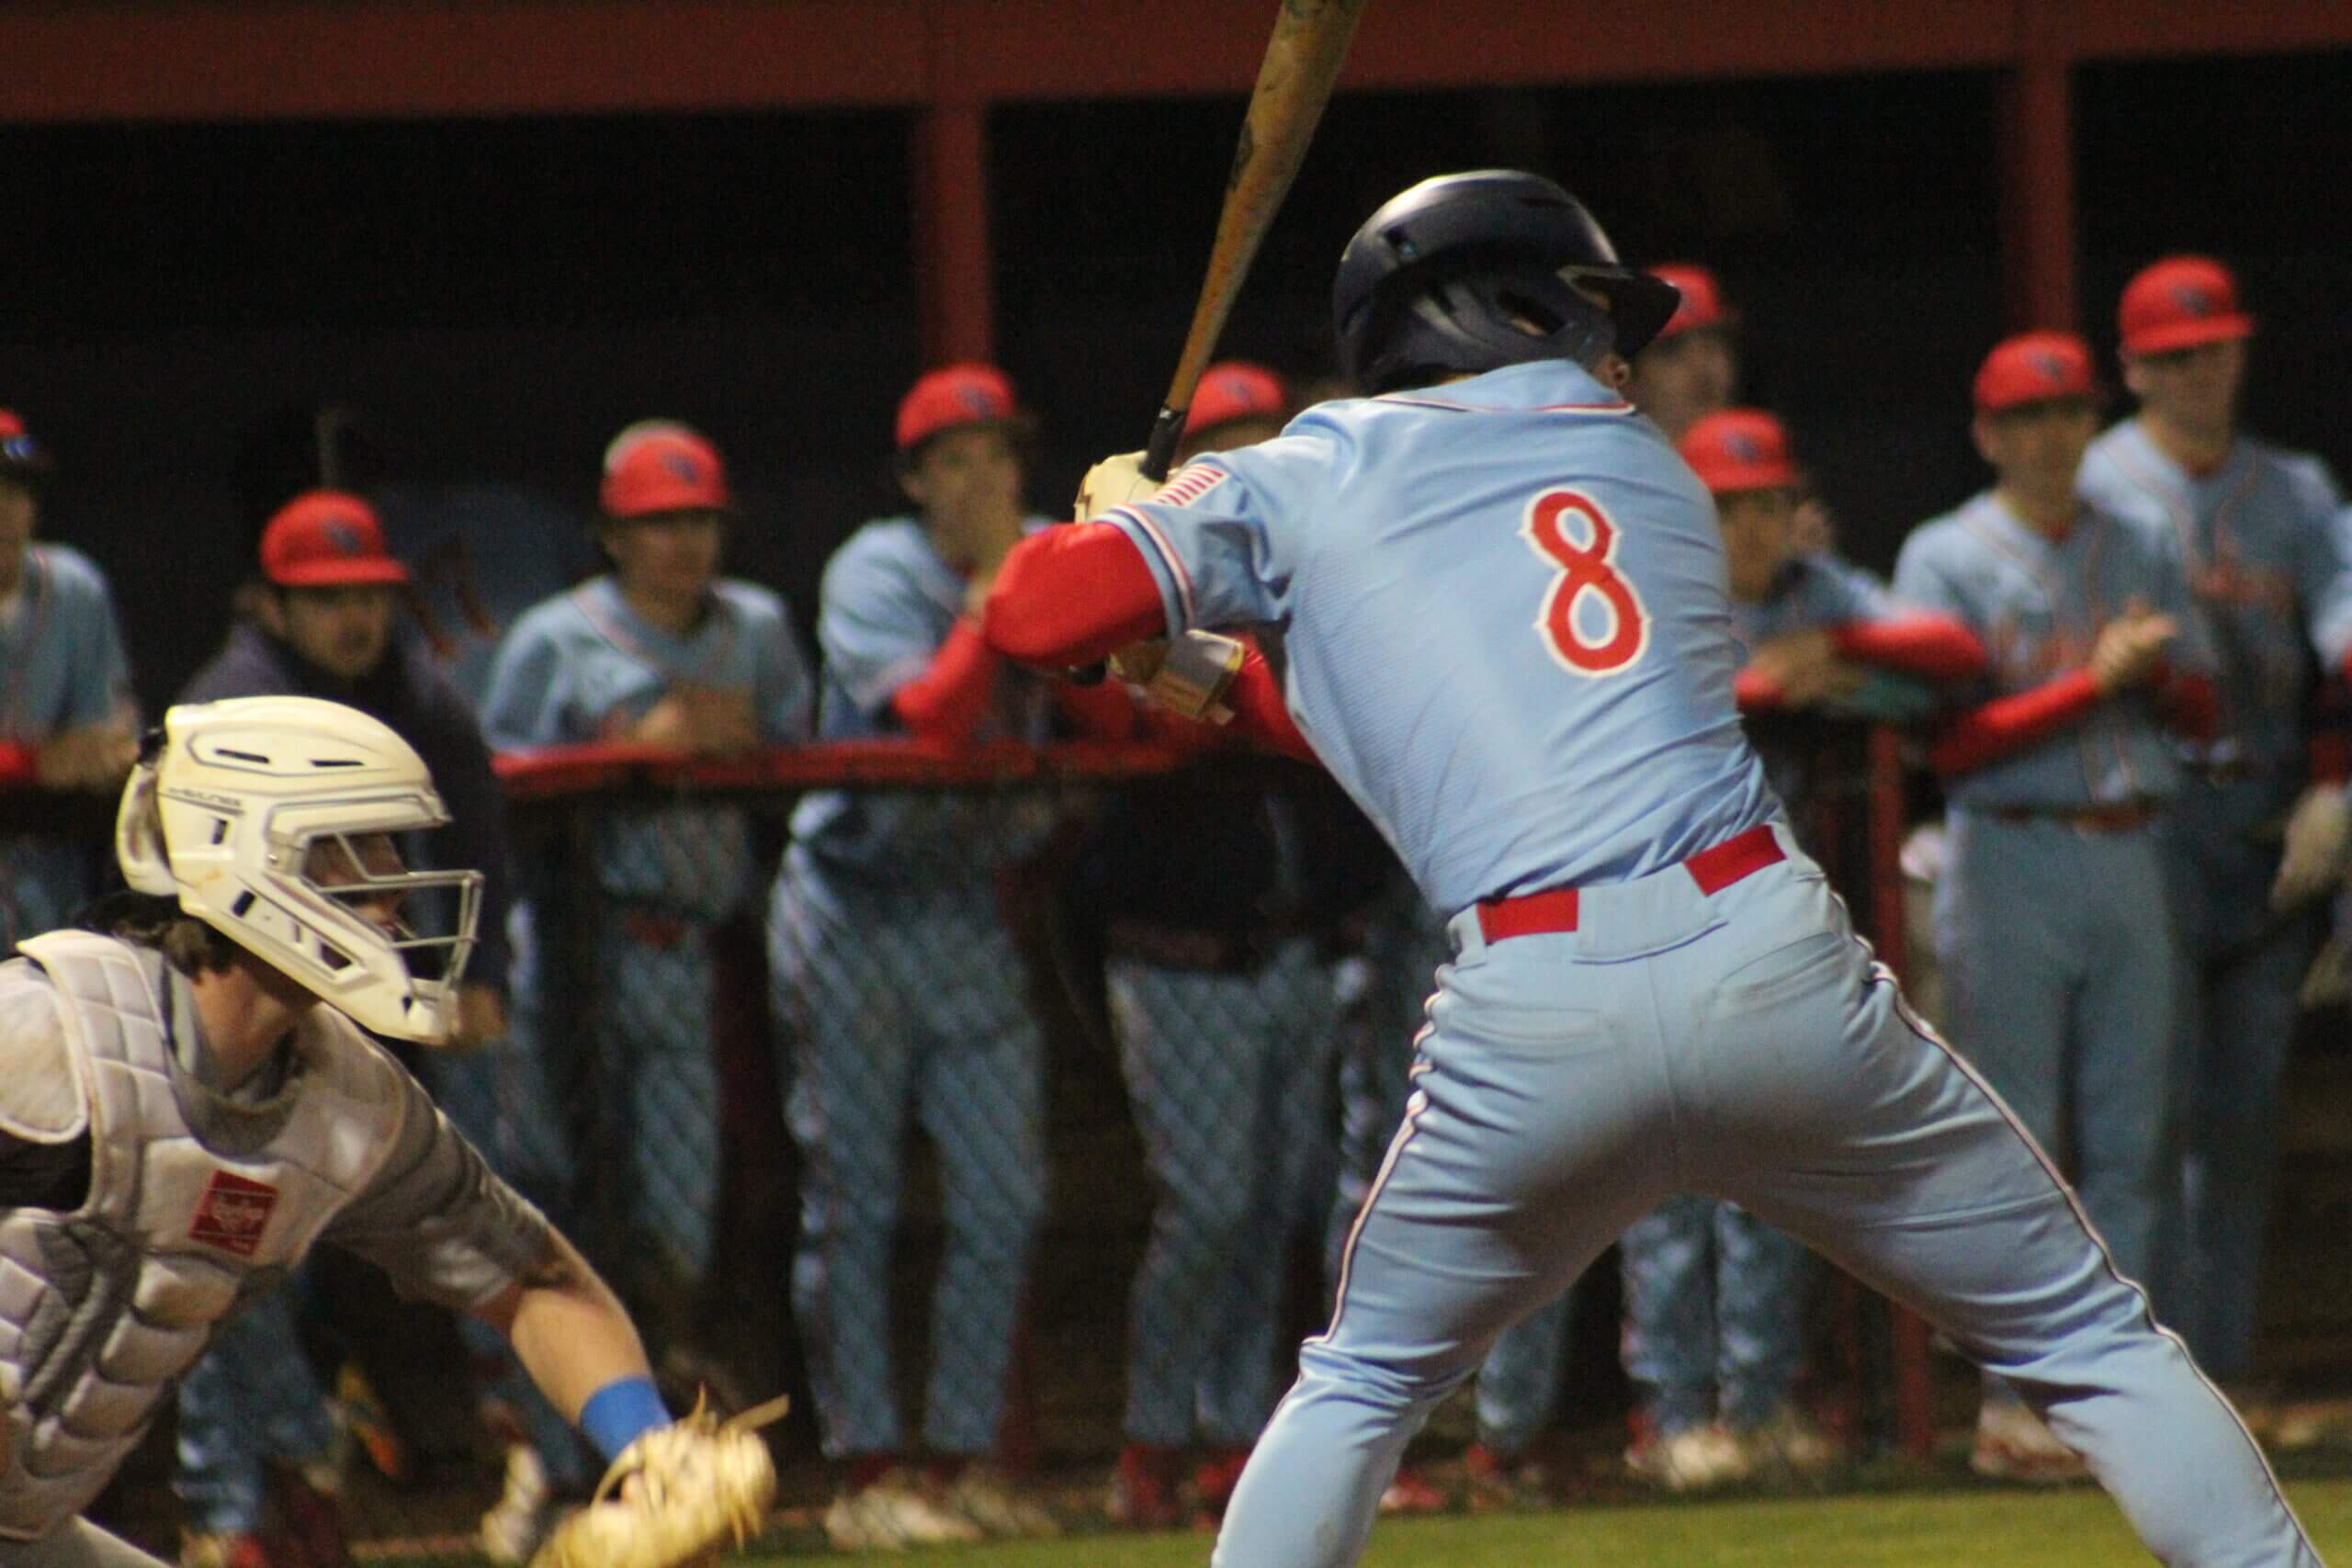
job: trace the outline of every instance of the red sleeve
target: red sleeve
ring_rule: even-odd
[[[2064,673],[2033,688],[1993,700],[1960,716],[1945,728],[1929,751],[1930,763],[1943,773],[1963,773],[2016,752],[2051,734],[2080,722],[2102,699],[2087,667]]]
[[[33,784],[38,778],[38,750],[31,746],[11,743],[0,743],[0,787]]]
[[[999,665],[998,657],[983,639],[980,628],[969,619],[960,617],[922,673],[903,684],[891,696],[894,714],[918,739],[952,744],[968,739],[986,713]]]
[[[1283,755],[1320,765],[1320,760],[1295,725],[1283,703],[1281,686],[1261,651],[1253,645],[1247,649],[1242,666],[1224,699],[1236,716],[1228,728]]]
[[[1057,709],[1088,739],[1102,740],[1123,740],[1136,737],[1139,727],[1137,705],[1125,687],[1115,681],[1107,680],[1089,687],[1057,682],[1053,688]]]
[[[1917,613],[1886,620],[1849,622],[1836,627],[1831,637],[1839,657],[1898,672],[1940,681],[1963,680],[1982,673],[1986,664],[1985,649],[1974,632],[1956,617]]]
[[[2165,723],[2174,733],[2192,741],[2211,740],[2219,731],[2219,702],[2216,689],[2211,678],[2201,673],[2181,672],[2169,675],[2157,686],[2159,710]]]
[[[1740,670],[1735,679],[1734,694],[1736,706],[1743,712],[1774,709],[1781,704],[1784,695],[1778,684],[1750,666]]]
[[[1016,662],[1056,671],[1087,666],[1134,642],[1164,634],[1167,628],[1159,587],[1139,548],[1115,525],[1089,523],[1046,529],[1025,539],[1008,555],[994,581],[984,609],[983,626],[989,646]]]

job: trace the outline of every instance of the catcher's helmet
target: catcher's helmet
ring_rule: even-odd
[[[1603,230],[1575,198],[1547,178],[1514,170],[1483,170],[1429,178],[1390,199],[1369,218],[1343,251],[1334,288],[1334,321],[1342,365],[1358,384],[1376,394],[1436,371],[1480,372],[1516,363],[1555,357],[1579,358],[1609,346],[1628,357],[1651,340],[1672,314],[1679,296],[1670,284],[1622,265]]]
[[[367,1028],[398,1038],[434,1044],[447,1040],[456,1013],[456,996],[473,942],[483,876],[476,871],[372,873],[330,886],[314,879],[308,860],[314,842],[338,840],[351,868],[364,866],[352,839],[446,826],[449,819],[421,757],[390,728],[356,709],[305,696],[268,696],[173,706],[127,784],[117,817],[117,856],[126,882],[134,891],[166,897]],[[349,900],[410,893],[445,887],[458,894],[458,930],[447,937],[383,931]]]

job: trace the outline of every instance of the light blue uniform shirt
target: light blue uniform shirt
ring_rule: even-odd
[[[1885,587],[1868,572],[1827,552],[1808,552],[1790,558],[1775,576],[1766,598],[1755,604],[1733,600],[1734,633],[1750,657],[1760,645],[1808,630],[1899,618],[1904,609]]]
[[[1950,513],[1920,525],[1907,538],[1898,559],[1894,588],[1905,600],[1959,617],[1975,630],[1988,649],[1989,671],[1972,696],[1978,702],[2030,689],[2088,662],[2100,626],[2134,599],[2175,617],[2181,628],[2166,652],[2174,668],[2204,671],[2210,663],[2174,554],[2154,532],[2086,506],[2063,542],[2054,542],[2022,523],[1988,490]],[[2016,753],[1947,781],[1947,797],[1956,805],[2066,810],[2171,796],[2178,785],[2178,762],[2150,694],[2139,691],[2098,704],[2086,719]]]
[[[36,542],[28,547],[12,610],[0,620],[0,741],[33,747],[63,731],[83,728],[130,713],[133,702],[128,662],[106,579],[90,559],[66,546]],[[62,925],[93,890],[91,847],[59,835],[0,832],[0,955],[17,941]]]
[[[1324,403],[1298,416],[1278,439],[1189,466],[1155,500],[1111,513],[1150,563],[1171,630],[1272,624],[1283,632],[1286,707],[1335,777],[1382,829],[1433,907],[1451,914],[1476,900],[1548,887],[1619,882],[1667,868],[1774,816],[1779,809],[1735,711],[1731,684],[1737,664],[1718,526],[1710,497],[1656,428],[1572,362],[1549,361],[1510,367],[1422,392]]]
[[[823,662],[818,732],[825,740],[906,736],[891,705],[897,691],[926,671],[963,611],[967,583],[938,555],[919,518],[901,516],[867,522],[840,546],[823,573],[817,632]],[[1050,813],[1035,791],[812,791],[793,816],[794,858],[803,871],[818,868],[871,882],[943,886],[988,877],[997,866],[1035,846],[1050,825]],[[972,739],[1041,742],[1051,735],[1052,703],[1047,684],[1007,664],[1000,668],[989,705]]]
[[[131,703],[130,670],[106,578],[85,555],[62,544],[34,543],[28,547],[14,614],[0,625],[0,741],[34,745],[58,733],[105,721],[127,710]]]
[[[729,579],[713,584],[708,613],[683,637],[639,617],[608,575],[540,603],[516,620],[493,659],[482,716],[483,731],[493,750],[505,750],[615,739],[644,716],[677,682],[747,693],[763,744],[804,741],[808,733],[811,682],[781,600],[764,587]],[[719,919],[741,902],[752,875],[749,820],[741,806],[681,799],[648,807],[632,804],[603,814],[595,856],[600,887],[612,897],[652,904],[695,919]]]
[[[2110,428],[2092,444],[2082,467],[2078,487],[2097,505],[2160,533],[2177,549],[2213,650],[2221,722],[2214,740],[2191,751],[2199,761],[2251,763],[2300,774],[2312,653],[2329,671],[2339,670],[2352,646],[2352,517],[2321,460],[2241,435],[2219,470],[2194,479],[2158,448],[2136,417]]]

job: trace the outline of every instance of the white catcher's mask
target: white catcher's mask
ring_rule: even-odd
[[[477,871],[368,873],[356,839],[440,827],[449,819],[421,757],[389,727],[350,707],[309,697],[270,696],[173,706],[127,785],[117,818],[117,853],[126,881],[136,891],[167,897],[373,1032],[425,1043],[446,1041],[455,1020],[457,990],[474,941],[482,878]],[[433,887],[456,889],[458,906],[456,935],[425,938],[401,923],[390,933],[354,906]],[[334,862],[352,880],[324,886],[305,870],[313,844],[339,841]]]

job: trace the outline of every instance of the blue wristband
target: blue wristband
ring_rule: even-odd
[[[672,1419],[652,1381],[646,1376],[618,1378],[597,1390],[582,1406],[577,1426],[607,1462],[617,1457],[631,1442],[647,1431],[669,1425]]]

